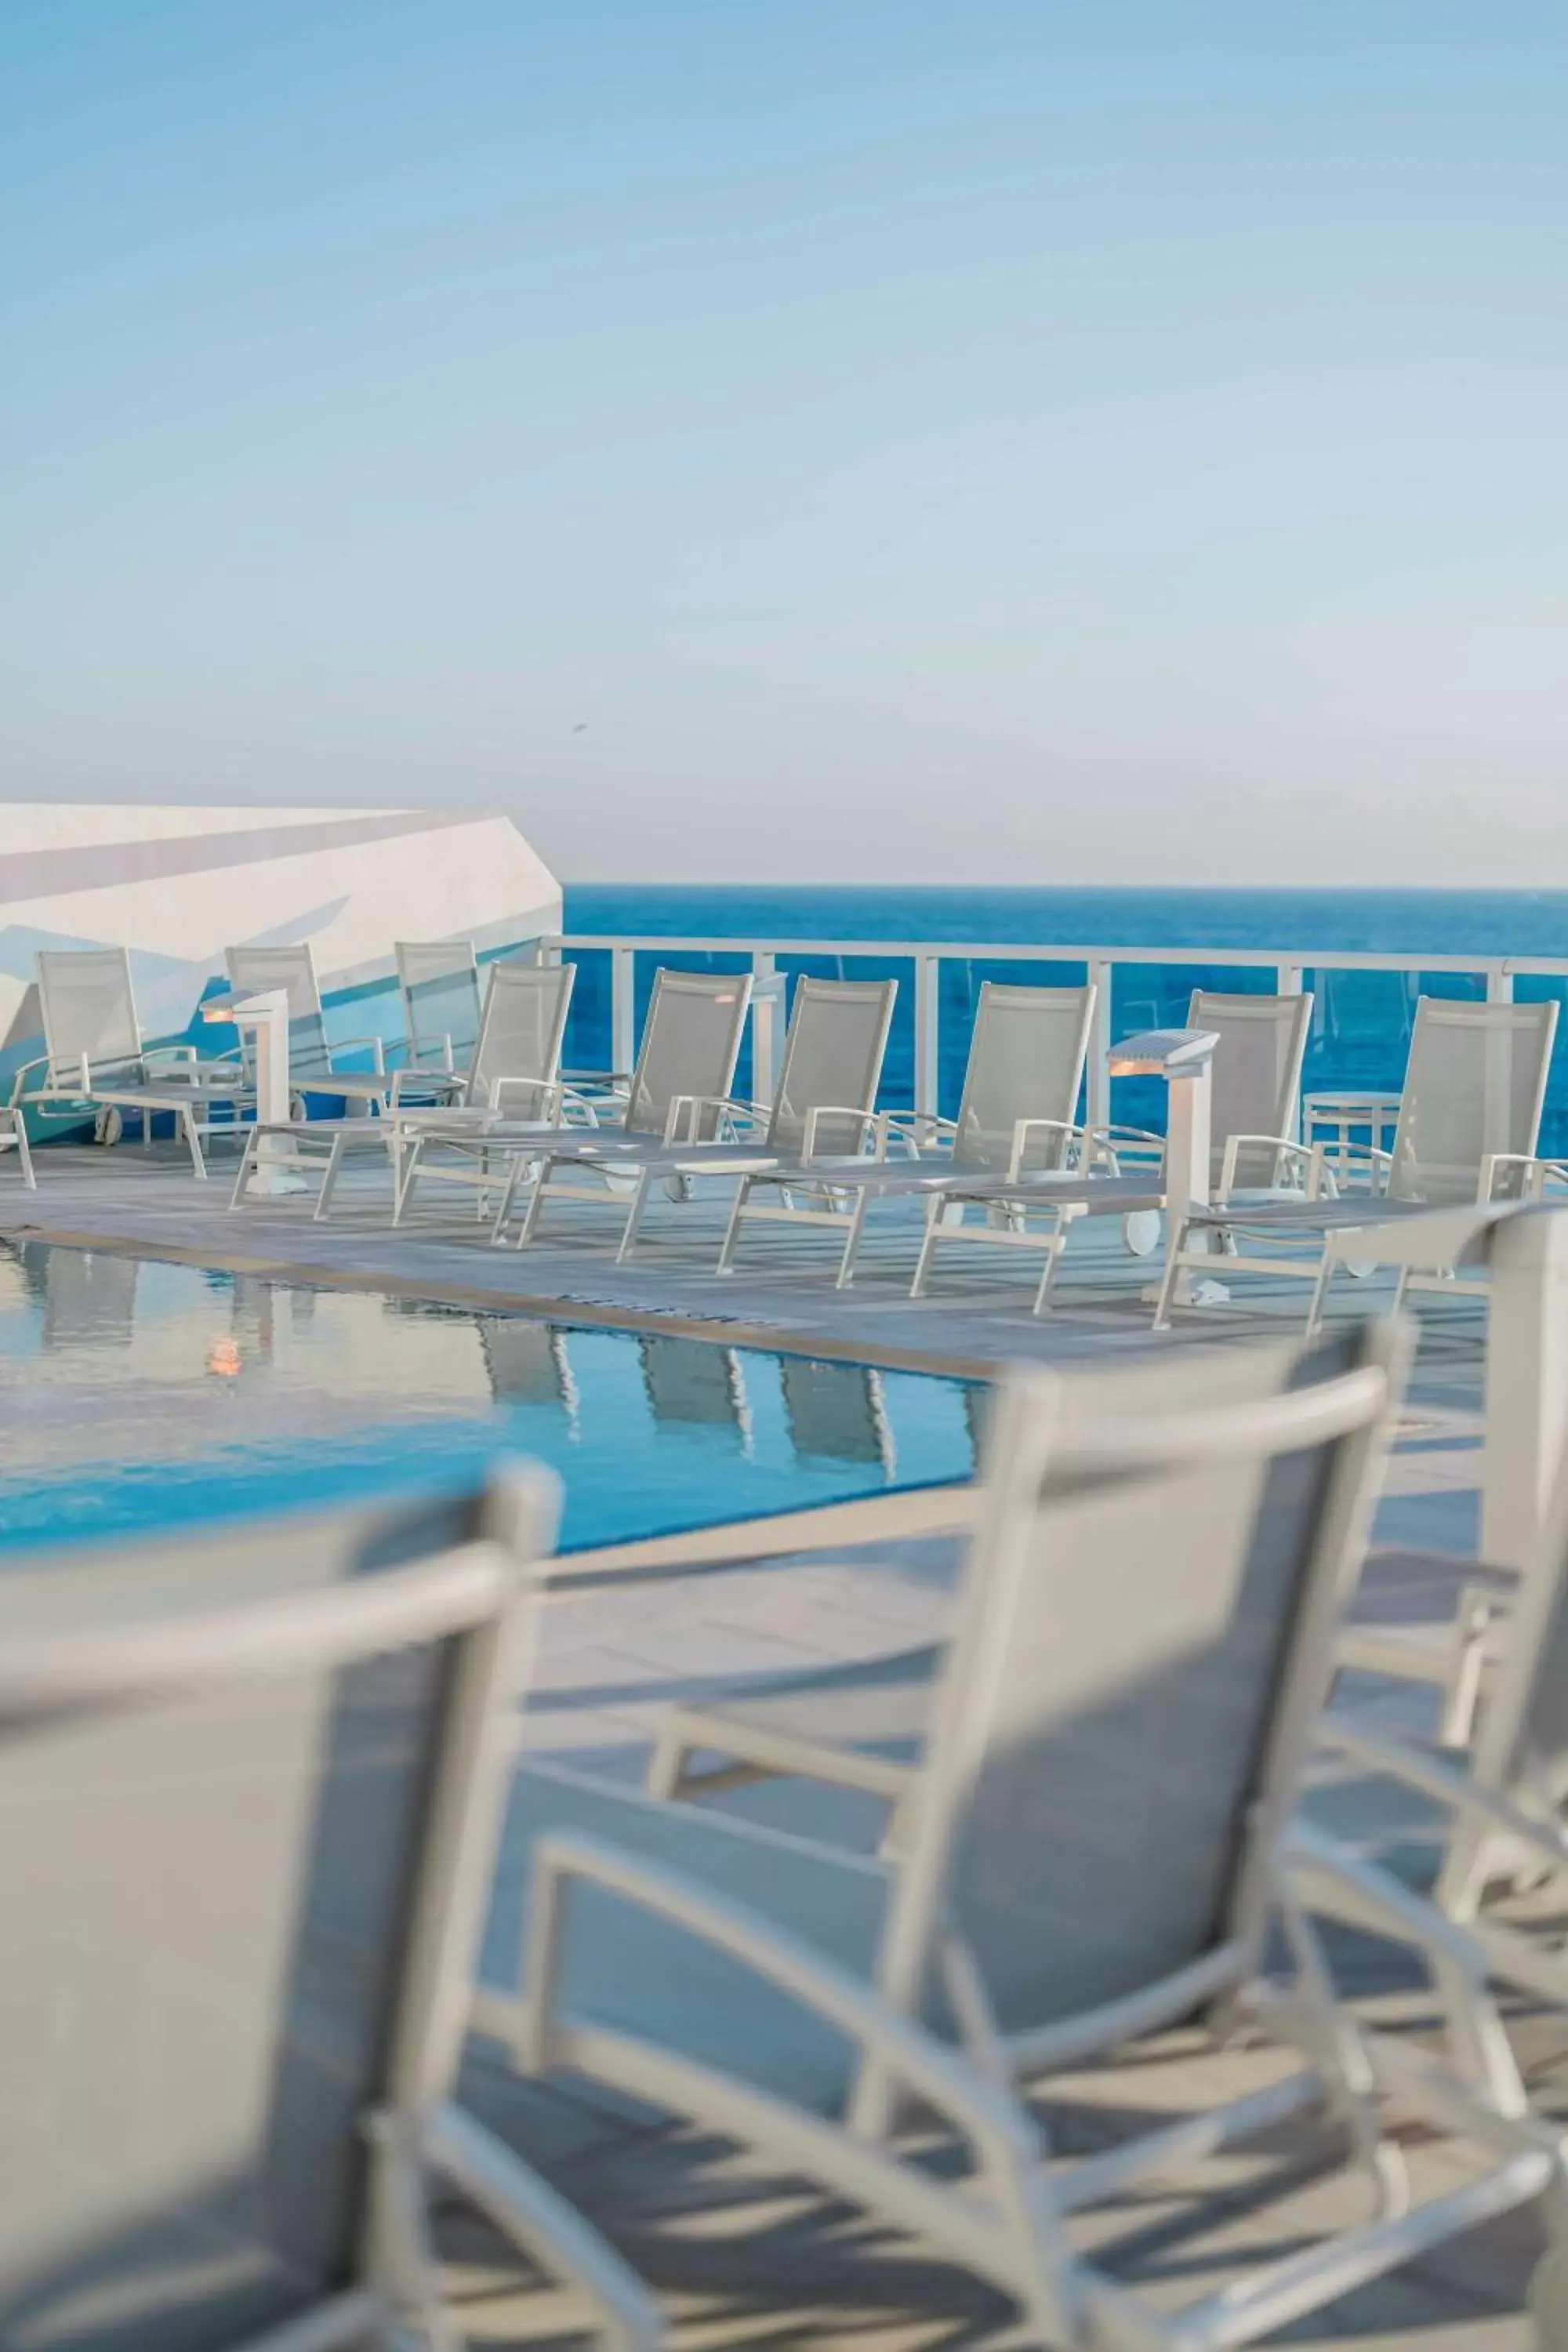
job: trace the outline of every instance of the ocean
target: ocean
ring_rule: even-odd
[[[975,992],[984,977],[1068,984],[1083,978],[1083,966],[1009,963],[1008,946],[1259,949],[1259,964],[1240,969],[1186,961],[1120,967],[1112,982],[1112,1035],[1184,1021],[1192,987],[1269,992],[1276,983],[1269,955],[1300,952],[1315,1003],[1303,1081],[1308,1091],[1341,1086],[1398,1088],[1420,993],[1478,999],[1485,994],[1481,974],[1312,971],[1311,952],[1562,957],[1568,962],[1568,890],[1363,890],[791,887],[580,884],[566,887],[564,922],[567,932],[984,943],[993,951],[983,960],[946,959],[940,973],[941,1108],[957,1108]],[[859,974],[894,971],[901,982],[881,1095],[885,1103],[909,1102],[913,1062],[911,966],[873,955],[865,959],[780,958],[783,968]],[[582,954],[566,1055],[574,1067],[603,1067],[609,1053],[609,958]],[[1542,1150],[1568,1153],[1568,1019],[1561,1020],[1542,1134]],[[1154,1082],[1127,1079],[1114,1088],[1114,1116],[1145,1126],[1163,1118],[1163,1090]],[[1565,997],[1568,980],[1521,975],[1514,984],[1519,998]],[[647,952],[636,960],[639,1020],[659,957]],[[721,959],[684,953],[664,960],[711,966]]]

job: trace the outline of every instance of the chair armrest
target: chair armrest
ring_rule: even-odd
[[[879,1113],[877,1118],[879,1137],[875,1156],[880,1160],[888,1157],[888,1145],[895,1139],[909,1146],[912,1156],[922,1156],[921,1139],[955,1140],[958,1131],[957,1120],[933,1113],[890,1111]]]
[[[335,1057],[343,1053],[368,1048],[372,1052],[374,1071],[377,1075],[385,1074],[384,1043],[379,1035],[365,1035],[339,1039],[329,1045],[327,1050],[327,1062],[329,1072],[334,1067]]]
[[[872,1988],[805,1940],[708,1886],[591,1836],[556,1832],[542,1835],[535,1848],[519,2044],[525,2063],[538,2071],[554,2063],[559,2053],[552,2030],[563,1991],[563,1947],[569,1894],[575,1885],[594,1885],[671,1923],[748,1969],[836,2027],[858,2052],[947,2117],[970,2146],[983,2171],[1037,2166],[1040,2153],[1037,2137],[1023,2108],[987,2084],[914,2021],[892,2010]],[[569,2018],[561,2039],[571,2040]]]
[[[1482,1160],[1478,1187],[1478,1202],[1488,1203],[1495,1200],[1499,1173],[1506,1169],[1516,1168],[1521,1171],[1521,1181],[1518,1198],[1532,1200],[1539,1199],[1544,1192],[1545,1176],[1549,1168],[1563,1172],[1558,1164],[1543,1160],[1535,1154],[1507,1152],[1488,1153]]]
[[[538,1106],[538,1114],[541,1118],[558,1111],[562,1095],[562,1087],[560,1081],[503,1076],[493,1080],[489,1087],[489,1107],[499,1114],[503,1114],[508,1093],[531,1099]]]
[[[1374,1146],[1352,1143],[1342,1147],[1319,1139],[1310,1147],[1310,1163],[1307,1173],[1307,1192],[1310,1199],[1338,1197],[1340,1189],[1337,1172],[1352,1163],[1364,1162],[1373,1179],[1372,1192],[1380,1195],[1385,1192],[1394,1164],[1393,1155]]]
[[[12,1108],[17,1108],[24,1100],[26,1090],[24,1082],[30,1073],[42,1069],[47,1072],[51,1068],[49,1057],[46,1055],[33,1058],[18,1066],[14,1074],[9,1099]]]
[[[1076,1121],[1029,1117],[1016,1121],[1014,1126],[1007,1171],[1008,1178],[1016,1178],[1026,1172],[1024,1163],[1030,1137],[1037,1133],[1053,1135],[1063,1139],[1064,1148],[1057,1167],[1066,1167],[1068,1156],[1068,1147],[1075,1138],[1079,1140],[1081,1150],[1084,1133]]]
[[[1331,1716],[1320,1719],[1318,1741],[1370,1775],[1390,1778],[1457,1813],[1468,1815],[1529,1847],[1558,1871],[1568,1866],[1568,1828],[1527,1812],[1499,1790],[1478,1783],[1471,1775],[1441,1758],[1398,1742],[1341,1727]]]
[[[1304,1185],[1310,1181],[1316,1161],[1313,1148],[1289,1138],[1259,1133],[1244,1133],[1230,1135],[1226,1139],[1223,1155],[1218,1198],[1222,1203],[1235,1187],[1237,1163],[1243,1150],[1249,1148],[1272,1150],[1278,1160],[1285,1160],[1296,1166],[1301,1173]]]
[[[810,1164],[816,1157],[816,1138],[821,1122],[830,1119],[845,1119],[856,1123],[859,1131],[861,1153],[865,1153],[868,1140],[870,1146],[869,1158],[883,1158],[878,1115],[855,1106],[816,1105],[806,1111],[802,1150],[802,1164]]]
[[[664,1139],[669,1143],[699,1144],[715,1139],[699,1134],[704,1113],[712,1112],[717,1139],[732,1133],[737,1125],[764,1122],[766,1115],[760,1107],[730,1097],[679,1095],[671,1097],[667,1113]]]
[[[449,1107],[463,1098],[466,1081],[458,1075],[424,1069],[414,1064],[406,1063],[393,1074],[388,1097],[389,1107],[395,1111],[402,1102],[405,1084],[424,1090],[436,1092],[443,1107]]]

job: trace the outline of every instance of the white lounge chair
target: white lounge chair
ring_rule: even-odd
[[[578,2215],[458,2103],[456,2083],[471,1957],[482,1919],[509,1768],[510,1705],[531,1643],[531,1563],[552,1538],[550,1482],[527,1478],[466,1503],[367,1527],[363,1513],[205,1531],[8,1574],[0,1599],[0,1860],[8,1891],[0,1929],[1,2338],[7,2344],[90,2344],[96,2352],[324,2352],[459,2340],[430,2250],[430,2188],[455,2191],[581,2298],[600,2342],[630,2350],[659,2340],[657,2313],[640,2286]]]
[[[638,1152],[661,1145],[684,1115],[684,1131],[706,1141],[720,1130],[721,1113],[693,1114],[689,1108],[694,1098],[727,1098],[732,1087],[752,992],[751,975],[691,973],[660,968],[655,976],[635,1069],[629,1076],[574,1074],[571,1089],[581,1104],[586,1131],[554,1136],[548,1154],[541,1155],[531,1136],[510,1141],[501,1129],[484,1145],[444,1137],[452,1151],[464,1150],[489,1166],[502,1153],[507,1172],[491,1237],[502,1241],[516,1213],[519,1192],[531,1183],[528,1216],[543,1196],[585,1199],[598,1206],[625,1194],[626,1184],[600,1171],[600,1164],[614,1155]]]
[[[118,1141],[127,1111],[140,1117],[144,1144],[151,1145],[153,1116],[167,1112],[186,1142],[195,1176],[207,1175],[201,1139],[216,1131],[239,1133],[242,1116],[254,1106],[255,1093],[238,1055],[202,1057],[193,1045],[146,1045],[141,1035],[127,950],[109,948],[79,950],[39,950],[36,961],[47,1054],[17,1074],[12,1099],[17,1132],[22,1101],[37,1107],[39,1117],[78,1118],[96,1110],[96,1136],[104,1144]],[[29,1087],[28,1078],[42,1069],[42,1081]]]
[[[1025,2340],[1112,2352],[1205,2352],[1257,2339],[1509,2208],[1542,2197],[1552,2230],[1568,2228],[1555,2134],[1531,2117],[1469,1937],[1371,1867],[1288,1826],[1345,1594],[1358,1565],[1403,1342],[1375,1326],[1299,1363],[1289,1349],[1218,1351],[1192,1366],[1192,1408],[1096,1423],[1071,1419],[1065,1379],[1045,1373],[1010,1381],[996,1412],[982,1517],[906,1841],[884,1862],[542,1766],[519,1772],[475,2023],[532,2069],[613,2080],[654,2105],[697,2121],[974,2271],[1020,2305]],[[1250,2270],[1197,2305],[1158,2310],[1113,2274],[1115,2208],[1142,2181],[1317,2109],[1343,2116],[1378,2195],[1374,2219]],[[1300,2073],[1068,2162],[1012,2089],[1213,2009],[1247,2015],[1307,2062]],[[1323,1959],[1280,1871],[1281,1855],[1354,1890],[1384,1932],[1436,1955],[1447,2042],[1436,2055],[1355,2027],[1328,2002]],[[1451,2187],[1409,2209],[1384,2096],[1451,2140]],[[1264,1979],[1266,1940],[1282,1924],[1296,1965],[1282,1984]],[[922,2163],[933,2116],[954,2144],[955,2168]],[[907,2102],[923,2112],[920,2141],[900,2136]],[[1091,2252],[1072,2223],[1097,2208]]]
[[[676,1188],[697,1177],[733,1177],[782,1162],[797,1169],[803,1187],[831,1180],[831,1171],[861,1150],[875,1133],[875,1105],[897,982],[846,982],[802,975],[797,981],[774,1101],[765,1108],[698,1092],[674,1094],[669,1101],[665,1131],[685,1139],[670,1142],[580,1139],[574,1165],[599,1168],[600,1176],[633,1192],[616,1255],[617,1264],[631,1257],[653,1187],[660,1182]],[[577,1197],[605,1198],[580,1186],[565,1187],[554,1178],[554,1157],[546,1160],[518,1238],[520,1248],[536,1237],[545,1199],[569,1188]],[[827,1175],[805,1164],[819,1160]]]
[[[1081,1136],[1077,1116],[1097,992],[1093,985],[1060,990],[984,982],[980,992],[958,1117],[953,1121],[927,1114],[882,1112],[872,1132],[873,1160],[835,1171],[834,1187],[805,1206],[792,1197],[803,1188],[799,1169],[759,1170],[741,1177],[721,1257],[720,1272],[731,1271],[743,1226],[750,1221],[826,1226],[845,1233],[836,1286],[850,1284],[868,1211],[873,1201],[939,1192],[945,1178],[1033,1177],[1073,1165]],[[1016,1244],[1017,1234],[1004,1210],[980,1236]],[[926,1255],[943,1227],[935,1219],[928,1225]]]
[[[290,1084],[299,1118],[303,1118],[307,1094],[331,1096],[374,1108],[384,1107],[390,1085],[384,1042],[379,1034],[353,1035],[330,1043],[311,946],[304,941],[280,946],[241,946],[226,949],[226,965],[234,990],[248,994],[282,990],[288,997],[289,1027],[289,1045]],[[370,1056],[371,1069],[340,1069],[337,1058],[349,1054]]]
[[[395,948],[405,1020],[405,1066],[452,1076],[467,1066],[478,1036],[482,1009],[476,948],[468,939],[427,942],[397,941]]]
[[[553,1127],[560,1116],[563,1094],[558,1070],[575,971],[572,965],[542,966],[521,961],[498,961],[489,966],[479,1034],[467,1069],[434,1081],[450,1098],[438,1106],[403,1098],[405,1080],[427,1093],[431,1073],[389,1072],[370,1118],[353,1117],[258,1124],[238,1174],[230,1206],[242,1205],[258,1154],[268,1152],[275,1165],[321,1174],[313,1213],[320,1220],[329,1215],[349,1154],[367,1150],[386,1161],[392,1172],[394,1222],[397,1222],[415,1177],[475,1184],[476,1162],[460,1157],[455,1168],[424,1149],[445,1142],[449,1134],[479,1135],[515,1112],[537,1126]]]
[[[1213,1034],[1217,1040],[1211,1060],[1211,1186],[1221,1198],[1235,1192],[1304,1192],[1313,1155],[1298,1135],[1301,1073],[1313,1005],[1312,993],[1242,994],[1194,989],[1186,1014],[1186,1028]],[[1164,1138],[1145,1130],[1114,1126],[1093,1130],[1092,1141],[1103,1164],[1118,1174],[1163,1158]]]
[[[1558,1167],[1537,1157],[1536,1148],[1557,1018],[1557,1003],[1476,1003],[1422,998],[1418,1003],[1393,1153],[1351,1146],[1367,1171],[1369,1192],[1332,1197],[1326,1146],[1313,1147],[1305,1201],[1289,1202],[1220,1197],[1211,1207],[1184,1212],[1167,1258],[1154,1328],[1167,1328],[1183,1272],[1259,1273],[1311,1282],[1306,1329],[1318,1328],[1332,1274],[1340,1265],[1364,1275],[1377,1263],[1374,1225],[1436,1206],[1532,1197]],[[1245,1256],[1229,1246],[1237,1234],[1269,1248],[1270,1255]],[[1415,1278],[1416,1287],[1453,1286],[1442,1268]],[[1219,1270],[1209,1250],[1215,1243],[1229,1250]],[[1402,1298],[1411,1277],[1402,1269],[1396,1297]],[[1336,1148],[1334,1168],[1342,1169],[1345,1156]]]
[[[13,1150],[17,1153],[19,1169],[27,1190],[37,1190],[37,1181],[23,1107],[26,1084],[23,1073],[18,1072],[13,1082],[12,1095],[8,1105],[0,1106],[0,1153]]]

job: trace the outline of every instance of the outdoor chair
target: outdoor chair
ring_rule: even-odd
[[[1191,992],[1185,1026],[1214,1034],[1217,1040],[1211,1061],[1211,1189],[1223,1199],[1236,1192],[1304,1192],[1312,1156],[1297,1133],[1301,1073],[1314,1001],[1310,992],[1272,995],[1219,992],[1198,989]],[[1128,1163],[1163,1165],[1165,1139],[1158,1134],[1121,1125],[1093,1129],[1089,1148],[1112,1174],[1127,1172]]]
[[[630,2348],[658,2342],[658,2317],[640,2286],[576,2213],[466,2110],[456,2091],[471,1959],[483,1917],[510,1758],[510,1714],[531,1639],[531,1565],[552,1540],[552,1485],[523,1475],[479,1495],[370,1521],[360,1512],[247,1522],[7,1571],[0,1603],[0,1850],[8,1892],[0,1930],[0,2337],[8,2345],[90,2345],[95,2352],[315,2352],[458,2342],[430,2248],[430,2189],[453,2190],[589,2306],[600,2342]]]
[[[329,1096],[376,1108],[384,1106],[390,1087],[384,1039],[378,1034],[349,1036],[330,1043],[311,947],[309,940],[279,946],[238,946],[225,950],[226,964],[232,989],[244,996],[281,990],[288,998],[289,1076],[296,1117],[304,1119],[308,1095]],[[350,1054],[371,1056],[371,1070],[339,1068],[338,1056]]]
[[[40,950],[35,958],[47,1054],[16,1074],[11,1102],[11,1124],[26,1174],[31,1167],[20,1136],[24,1102],[44,1118],[79,1119],[94,1110],[96,1140],[109,1145],[118,1141],[126,1112],[139,1116],[144,1146],[151,1147],[153,1116],[167,1112],[186,1143],[196,1177],[207,1175],[201,1139],[216,1131],[238,1133],[244,1114],[254,1108],[254,1089],[238,1054],[202,1057],[191,1043],[145,1045],[137,1015],[128,953],[122,947],[77,950]],[[42,1070],[42,1081],[29,1086],[32,1074]]]
[[[1325,1145],[1313,1146],[1304,1201],[1291,1202],[1226,1198],[1182,1213],[1167,1259],[1154,1320],[1156,1328],[1168,1328],[1183,1273],[1258,1274],[1310,1282],[1307,1332],[1319,1328],[1332,1276],[1339,1266],[1364,1276],[1378,1263],[1376,1226],[1433,1207],[1536,1197],[1558,1165],[1537,1158],[1536,1147],[1557,1019],[1557,1003],[1475,1003],[1423,997],[1419,1000],[1392,1153],[1359,1144],[1349,1150],[1364,1164],[1369,1191],[1335,1196]],[[1396,1305],[1410,1284],[1453,1289],[1453,1276],[1435,1267],[1426,1278],[1399,1273]],[[1247,1257],[1233,1248],[1238,1234],[1270,1252]],[[1215,1243],[1228,1253],[1219,1267],[1211,1251]],[[1336,1146],[1335,1166],[1343,1166],[1344,1153]]]
[[[632,1143],[629,1135],[599,1150],[601,1176],[630,1197],[616,1262],[631,1257],[653,1189],[661,1182],[678,1193],[696,1177],[735,1177],[781,1162],[795,1168],[803,1189],[830,1181],[833,1170],[854,1162],[874,1139],[876,1099],[898,982],[831,981],[802,974],[797,980],[774,1099],[770,1106],[749,1105],[695,1088],[671,1091],[664,1131],[678,1139]],[[569,1188],[574,1197],[604,1199],[604,1193],[558,1181],[551,1156],[535,1184],[519,1237],[520,1248],[536,1239],[545,1201]],[[592,1168],[596,1159],[594,1138],[579,1144],[574,1166]],[[503,1236],[511,1204],[503,1200],[495,1237]]]
[[[531,2071],[612,2082],[967,2267],[1015,2299],[1026,2341],[1106,2352],[1202,2351],[1265,2336],[1503,2210],[1540,2198],[1554,2232],[1568,2227],[1555,2132],[1531,2116],[1469,1935],[1368,1864],[1289,1825],[1345,1597],[1356,1572],[1407,1343],[1387,1324],[1359,1328],[1325,1349],[1218,1351],[1192,1361],[1186,1406],[1141,1415],[1136,1366],[1128,1368],[1126,1412],[1089,1422],[1070,1412],[1070,1380],[1047,1372],[1010,1377],[994,1412],[980,1518],[905,1837],[880,1860],[542,1765],[518,1773],[474,2022]],[[1195,2306],[1159,2310],[1114,2274],[1114,2227],[1141,2228],[1140,2182],[1327,2109],[1375,2189],[1373,2219],[1256,2265]],[[1202,2014],[1250,2018],[1305,2065],[1260,2090],[1141,2131],[1095,2154],[1051,2162],[1049,2135],[1016,2090]],[[1443,2042],[1431,2053],[1359,2027],[1331,2003],[1323,1959],[1286,1864],[1353,1895],[1382,1932],[1436,1958]],[[1441,2134],[1454,2160],[1447,2189],[1410,2208],[1389,2108]],[[1263,1974],[1277,1929],[1292,1961],[1279,1981]],[[1073,2230],[1094,2209],[1092,2240]]]
[[[586,1201],[598,1207],[625,1199],[637,1179],[616,1174],[605,1163],[660,1147],[692,1098],[727,1098],[732,1087],[752,990],[751,975],[689,973],[660,968],[655,976],[635,1069],[630,1075],[574,1073],[572,1087],[584,1118],[581,1130],[552,1136],[545,1152],[531,1136],[511,1137],[499,1125],[484,1139],[461,1139],[442,1129],[441,1139],[450,1154],[464,1150],[485,1172],[499,1163],[504,1171],[491,1239],[504,1240],[524,1184],[531,1186],[525,1217],[536,1218],[545,1197]],[[720,1114],[686,1118],[687,1130],[705,1140],[720,1132]]]
[[[803,1188],[798,1168],[760,1169],[741,1177],[719,1269],[731,1271],[744,1224],[754,1222],[825,1226],[845,1233],[836,1286],[850,1285],[868,1207],[877,1200],[949,1194],[946,1187],[958,1177],[1008,1178],[1026,1191],[1032,1178],[1068,1171],[1077,1160],[1080,1137],[1077,1116],[1097,993],[1095,987],[1049,989],[986,982],[981,988],[958,1116],[951,1121],[930,1113],[882,1112],[870,1133],[872,1160],[857,1153],[854,1166],[835,1171],[833,1189],[803,1204],[793,1196]],[[1024,1222],[998,1207],[980,1233],[965,1228],[964,1237],[1017,1245]],[[938,1240],[952,1230],[938,1210],[927,1220],[924,1263]]]
[[[236,1182],[231,1206],[241,1206],[260,1155],[293,1171],[321,1170],[314,1215],[328,1217],[350,1153],[367,1150],[390,1165],[395,1223],[415,1177],[473,1184],[474,1163],[463,1160],[456,1169],[421,1148],[445,1141],[449,1131],[480,1133],[515,1108],[536,1127],[552,1127],[561,1115],[563,1094],[559,1068],[575,967],[502,961],[489,966],[479,1035],[467,1070],[437,1081],[451,1098],[441,1105],[408,1104],[401,1092],[407,1070],[388,1074],[374,1116],[258,1124]],[[431,1074],[420,1073],[414,1083],[427,1089]]]
[[[426,942],[398,941],[394,945],[405,1019],[405,1067],[451,1077],[467,1066],[478,1036],[482,1009],[475,944],[468,939]]]
[[[29,1190],[37,1190],[37,1181],[23,1107],[25,1082],[23,1075],[19,1072],[13,1084],[12,1097],[8,1105],[0,1106],[0,1153],[14,1150],[17,1153],[19,1169],[25,1184]]]

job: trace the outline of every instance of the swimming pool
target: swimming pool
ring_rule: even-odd
[[[961,1382],[665,1337],[606,1331],[25,1243],[0,1243],[0,1547],[9,1551],[214,1517],[462,1482],[502,1452],[546,1461],[564,1481],[563,1546],[591,1546],[967,1475],[973,1466],[974,1392]]]

